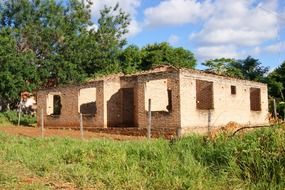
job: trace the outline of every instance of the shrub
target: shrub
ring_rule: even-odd
[[[18,122],[18,112],[14,111],[8,111],[0,113],[0,124],[7,124],[5,123],[17,124]],[[20,124],[22,125],[26,125],[27,126],[35,124],[37,121],[36,122],[36,117],[31,115],[21,114]]]
[[[5,124],[9,123],[9,121],[6,116],[2,113],[0,113],[0,124]]]

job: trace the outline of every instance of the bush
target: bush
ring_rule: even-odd
[[[5,124],[9,123],[14,124],[18,124],[18,112],[14,111],[8,111],[0,113],[0,124]],[[31,115],[21,114],[21,117],[20,124],[23,125],[27,126],[35,124],[37,121],[36,122],[36,117]]]
[[[0,113],[0,124],[5,124],[9,123],[9,121],[5,115],[3,114],[5,113]]]
[[[279,114],[279,118],[283,118],[285,121],[285,112],[284,114],[285,108],[285,102],[279,102],[277,105],[277,111]]]

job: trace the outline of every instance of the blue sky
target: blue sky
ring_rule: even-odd
[[[118,2],[123,10],[131,15],[132,21],[129,27],[128,43],[137,45],[141,47],[147,44],[166,41],[176,47],[183,47],[193,52],[199,63],[209,59],[225,57],[230,58],[243,59],[249,55],[260,60],[264,66],[270,66],[271,69],[275,68],[285,60],[285,0],[93,0],[92,16],[95,21],[98,17],[99,11],[104,5],[113,6]]]

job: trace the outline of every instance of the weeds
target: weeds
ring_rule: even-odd
[[[113,189],[285,189],[285,138],[284,129],[280,127],[261,129],[247,133],[242,136],[236,136],[229,138],[223,135],[218,136],[215,140],[207,141],[202,137],[193,135],[179,140],[170,142],[162,139],[147,141],[128,141],[120,142],[109,140],[82,141],[78,140],[54,138],[43,139],[16,137],[0,134],[0,162],[15,162],[29,169],[34,175],[44,177],[53,180],[60,180],[71,183],[80,188]],[[7,176],[0,176],[0,184]]]
[[[19,120],[18,113],[15,111],[8,111],[4,112],[0,112],[0,124],[18,124],[18,118]],[[35,124],[37,121],[36,122],[36,117],[32,115],[21,114],[21,117],[20,124],[23,125],[27,126]]]

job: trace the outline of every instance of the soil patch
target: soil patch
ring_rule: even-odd
[[[4,125],[0,126],[0,131],[3,132],[7,133],[11,135],[15,135],[29,137],[41,137],[41,132],[40,128],[34,127],[19,126],[7,125]],[[84,131],[84,139],[93,139],[97,138],[104,139],[125,140],[132,140],[145,139],[145,137],[131,136],[114,134],[100,133],[92,132],[88,131]],[[81,139],[81,135],[79,130],[65,129],[44,129],[44,137],[68,137]]]

